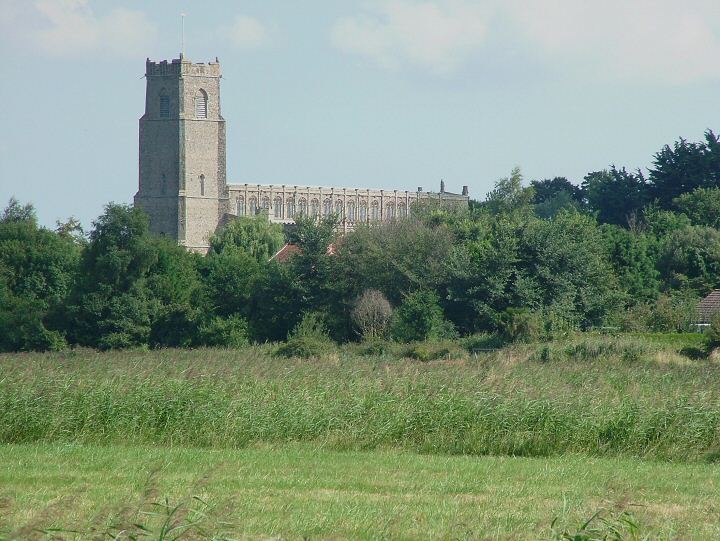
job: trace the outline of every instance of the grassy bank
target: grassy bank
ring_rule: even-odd
[[[541,460],[528,458],[427,456],[398,451],[335,452],[302,445],[229,450],[171,449],[131,447],[88,447],[54,444],[0,445],[0,538],[35,539],[90,539],[125,532],[123,540],[141,524],[157,538],[168,510],[179,506],[171,521],[177,525],[197,524],[188,532],[187,539],[389,539],[476,539],[480,540],[559,539],[563,532],[576,533],[586,518],[601,510],[601,516],[590,526],[606,534],[617,527],[622,536],[607,539],[719,539],[720,473],[714,465],[654,463],[622,458],[600,459],[572,456]],[[625,512],[638,528],[637,538],[624,520]],[[41,533],[51,527],[67,531]]]
[[[315,360],[275,359],[269,347],[235,351],[215,350],[99,353],[79,351],[47,355],[7,355],[0,357],[0,443],[61,442],[238,448],[260,443],[310,442],[334,450],[397,448],[425,453],[532,456],[555,456],[578,452],[594,456],[628,456],[681,461],[716,461],[720,456],[720,367],[708,360],[694,360],[679,353],[681,348],[637,338],[588,337],[566,342],[515,347],[473,356],[455,349],[441,361],[421,362],[392,355],[366,356],[359,347],[349,347]]]

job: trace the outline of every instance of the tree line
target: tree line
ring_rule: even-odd
[[[33,206],[12,199],[0,218],[0,351],[54,350],[73,345],[97,348],[240,346],[253,342],[282,341],[302,333],[319,334],[338,342],[385,337],[403,341],[449,338],[485,332],[509,339],[525,336],[548,339],[573,331],[604,326],[640,331],[687,330],[699,298],[720,285],[720,141],[710,130],[702,142],[678,141],[659,150],[647,174],[616,167],[589,173],[579,186],[562,177],[524,182],[519,168],[499,181],[483,201],[471,201],[468,208],[445,207],[428,201],[417,203],[409,218],[359,228],[341,237],[336,236],[337,216],[300,220],[290,233],[263,217],[237,219],[212,236],[208,255],[190,254],[170,240],[150,235],[147,217],[141,210],[118,204],[108,204],[87,235],[72,218],[52,229],[39,226]],[[301,249],[285,263],[270,259],[289,240]]]

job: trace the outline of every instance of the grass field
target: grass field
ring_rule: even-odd
[[[189,508],[202,509],[208,517],[187,533],[188,538],[216,538],[351,539],[554,539],[551,524],[557,516],[556,531],[576,532],[583,521],[599,510],[629,539],[636,539],[618,520],[623,511],[631,512],[642,536],[653,539],[720,539],[720,469],[704,464],[685,465],[641,461],[634,459],[591,459],[579,456],[544,459],[497,457],[459,457],[419,455],[401,451],[339,452],[303,445],[232,450],[213,450],[37,444],[0,447],[0,497],[2,501],[0,533],[26,539],[52,539],[35,530],[54,528],[77,530],[80,534],[52,532],[65,539],[88,539],[106,532],[133,531],[136,522],[158,535],[163,518],[144,514],[164,511],[152,503],[182,504],[176,519],[187,524],[193,517],[182,516]],[[201,497],[207,507],[191,497]]]
[[[720,364],[696,354],[699,343],[694,337],[614,337],[586,335],[561,342],[516,346],[474,356],[451,344],[441,360],[425,362],[404,358],[399,349],[380,355],[361,346],[346,346],[315,360],[274,358],[272,346],[232,350],[175,350],[103,353],[81,350],[50,354],[0,355],[0,539],[100,539],[144,525],[152,534],[145,539],[174,539],[160,532],[164,516],[178,505],[167,522],[186,526],[206,516],[185,534],[188,539],[236,538],[575,539],[579,541],[649,539],[720,539]],[[589,525],[601,533],[572,537],[597,510],[602,513]],[[82,533],[38,531],[53,527]]]

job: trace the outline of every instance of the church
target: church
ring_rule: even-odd
[[[326,216],[334,213],[339,217],[341,230],[347,231],[362,223],[374,223],[402,218],[410,213],[413,203],[423,199],[432,199],[454,204],[469,204],[468,186],[463,186],[461,194],[446,192],[442,181],[439,192],[380,189],[261,184],[228,184],[226,176],[226,127],[220,105],[220,86],[221,74],[219,62],[194,63],[181,56],[177,60],[156,62],[146,60],[146,93],[145,112],[139,122],[139,188],[133,204],[149,213],[151,232],[170,237],[189,250],[205,253],[208,249],[210,235],[235,217],[266,214],[272,222],[292,224],[296,216]]]

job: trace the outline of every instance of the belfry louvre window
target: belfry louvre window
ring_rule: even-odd
[[[159,116],[162,118],[169,118],[170,114],[169,96],[164,94],[160,94],[159,111]]]
[[[195,98],[195,118],[206,119],[207,117],[207,94],[201,89],[197,94]]]

